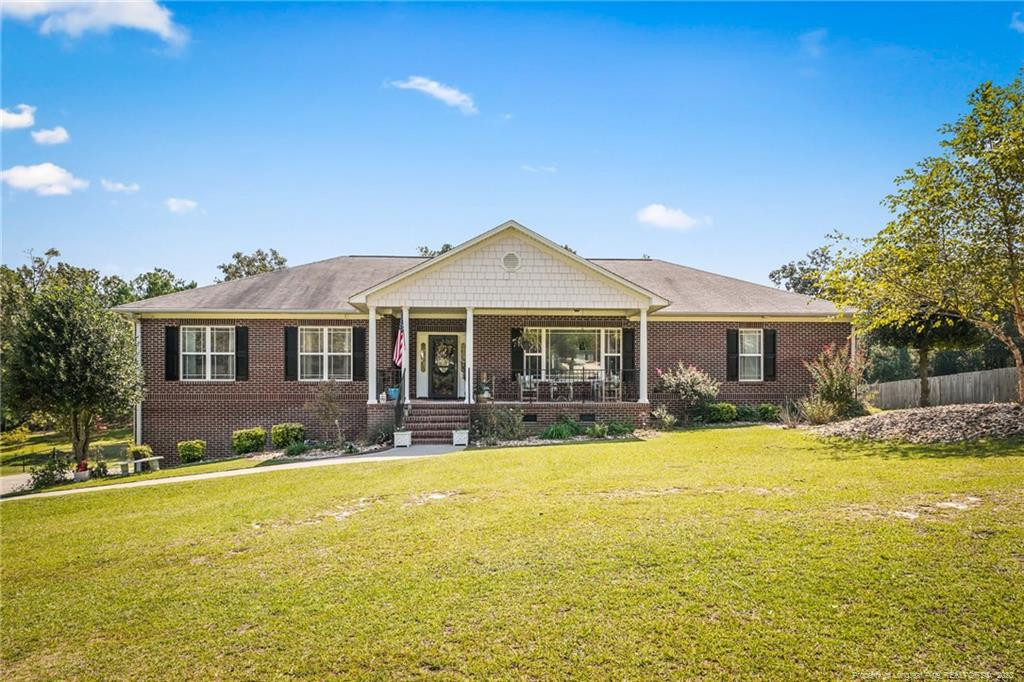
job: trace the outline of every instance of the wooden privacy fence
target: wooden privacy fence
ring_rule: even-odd
[[[1017,400],[1017,371],[1015,367],[987,370],[930,377],[930,404],[935,405],[998,402],[1011,402]],[[917,378],[870,385],[871,403],[882,409],[893,409],[914,407],[918,406],[920,391],[920,383]]]

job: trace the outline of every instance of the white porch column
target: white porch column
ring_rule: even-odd
[[[410,389],[410,356],[410,311],[409,306],[403,306],[402,313],[403,344],[402,367],[405,400],[406,404],[411,402]]]
[[[466,356],[465,360],[466,376],[466,394],[465,403],[472,404],[474,400],[474,352],[473,348],[474,326],[474,309],[471,307],[466,307]]]
[[[377,404],[378,400],[377,379],[377,315],[375,306],[368,306],[368,354],[367,358],[368,404]]]
[[[640,340],[639,393],[639,403],[648,403],[648,341],[647,312],[647,308],[640,308]]]

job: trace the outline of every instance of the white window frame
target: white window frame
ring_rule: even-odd
[[[751,383],[762,382],[764,379],[764,348],[763,329],[738,329],[737,347],[738,354],[737,367],[737,377],[739,382]],[[743,364],[742,359],[745,357],[757,357],[759,361],[758,364],[758,378],[742,378],[742,372]],[[743,353],[743,342],[742,338],[744,334],[758,336],[759,353]]]
[[[313,382],[336,381],[348,383],[353,381],[354,363],[353,326],[303,326],[298,329],[297,351],[298,355],[297,365],[298,380],[302,382]],[[350,373],[348,378],[328,378],[330,359],[333,356],[349,357],[349,363]],[[340,331],[348,331],[349,337],[349,352],[329,352],[329,331]],[[321,376],[316,378],[302,378],[302,356],[321,356]],[[316,352],[302,352],[302,339],[304,330],[318,330],[321,336],[321,350]]]
[[[224,325],[183,325],[179,330],[179,375],[181,381],[192,382],[214,382],[221,383],[232,382],[236,380],[236,331],[234,326]],[[185,378],[185,355],[204,356],[204,378]],[[185,352],[185,336],[186,330],[195,330],[202,329],[204,336],[204,352]],[[231,356],[230,364],[232,377],[228,378],[212,378],[213,364],[212,360],[214,356]],[[230,332],[232,350],[228,352],[219,351],[215,353],[212,349],[212,335],[214,330],[225,330]]]
[[[540,357],[540,367],[541,371],[539,379],[546,380],[548,371],[547,362],[547,355],[548,335],[550,331],[578,332],[582,331],[591,332],[595,331],[599,332],[598,360],[602,372],[606,372],[605,357],[610,356],[620,357],[619,368],[620,366],[619,376],[622,376],[622,348],[623,342],[620,336],[620,348],[618,353],[606,353],[607,332],[619,331],[621,335],[621,328],[569,327],[525,327],[523,331],[524,335],[529,331],[537,331],[540,339],[540,351],[529,352],[524,349],[524,374],[528,365],[527,357]]]

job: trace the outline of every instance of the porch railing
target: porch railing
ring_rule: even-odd
[[[547,372],[540,376],[532,376],[526,381],[520,381],[519,376],[495,377],[491,388],[495,401],[556,402],[598,402],[615,401],[636,402],[639,396],[639,370],[626,370],[613,374],[603,370],[580,369],[569,372]]]

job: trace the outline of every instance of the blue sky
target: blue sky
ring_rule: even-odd
[[[3,20],[2,105],[6,112],[2,141],[3,262],[19,264],[24,250],[55,246],[72,262],[128,277],[158,265],[207,284],[233,251],[275,247],[294,264],[345,254],[414,253],[417,244],[458,243],[511,217],[589,257],[658,257],[759,282],[776,266],[821,244],[827,231],[871,234],[887,220],[879,203],[903,169],[937,150],[937,127],[963,113],[968,92],[981,80],[1010,81],[1024,60],[1024,4],[642,4],[484,4],[138,4],[131,14],[114,18],[97,11],[19,9],[8,3]]]

